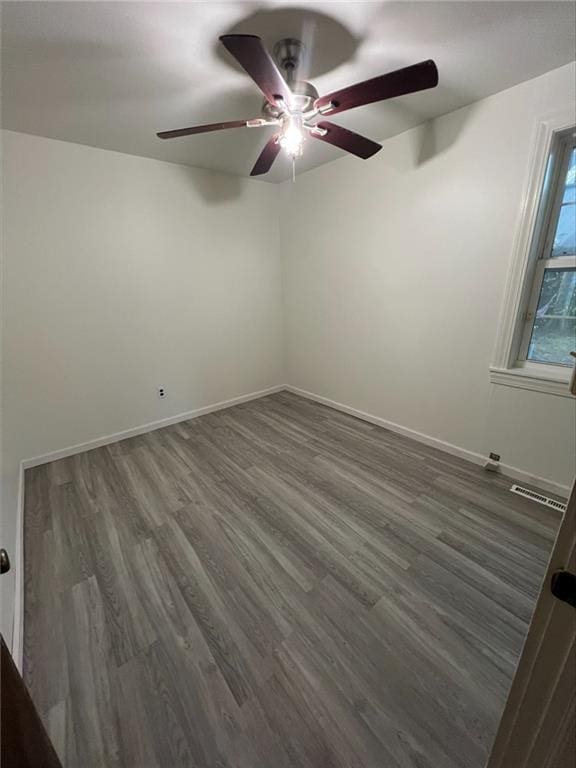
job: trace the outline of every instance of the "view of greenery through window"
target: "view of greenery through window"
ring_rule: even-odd
[[[541,292],[528,355],[528,359],[543,362],[570,365],[574,362],[569,352],[576,349],[576,270],[572,269],[563,270],[547,269],[544,274]]]
[[[549,262],[550,268],[545,269],[538,302],[527,358],[533,361],[566,365],[575,364],[570,352],[576,349],[576,269],[572,267],[562,268],[561,258],[576,255],[576,149],[572,149],[557,225]]]

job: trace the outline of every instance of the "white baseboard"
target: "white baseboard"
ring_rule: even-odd
[[[14,610],[11,649],[12,656],[17,667],[22,673],[23,659],[23,642],[24,604],[24,553],[23,549],[24,487],[24,468],[21,461],[19,470],[17,504],[16,515],[16,536],[13,568],[15,576],[14,595]]]
[[[525,485],[533,486],[538,489],[543,490],[556,495],[564,499],[568,499],[571,490],[570,486],[566,486],[555,482],[546,478],[531,474],[514,466],[501,463],[500,467],[503,474]]]
[[[486,458],[480,454],[468,450],[425,434],[343,404],[325,397],[298,388],[287,384],[285,389],[293,393],[310,399],[394,432],[410,438],[422,443],[439,449],[443,451],[480,465],[485,463]]]
[[[471,462],[478,465],[484,465],[488,458],[480,454],[406,427],[327,398],[291,385],[287,385],[283,388],[293,393],[325,405],[415,440]],[[510,465],[501,464],[500,468],[502,473],[514,479],[558,495],[565,498],[569,496],[570,488],[547,479],[533,475]]]
[[[215,403],[196,409],[118,432],[107,435],[85,442],[23,460],[22,464],[24,469],[30,468],[120,441],[125,439],[143,434],[174,424],[196,418],[203,415],[256,399],[284,390],[284,385],[278,385],[269,388]]]

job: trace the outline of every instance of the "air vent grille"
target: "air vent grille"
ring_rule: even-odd
[[[510,490],[518,495],[525,497],[544,505],[563,512],[566,510],[566,504],[519,485],[513,485]]]

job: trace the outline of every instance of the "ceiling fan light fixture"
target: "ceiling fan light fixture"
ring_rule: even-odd
[[[302,116],[292,114],[286,118],[283,124],[282,134],[279,139],[280,145],[289,156],[293,158],[300,157],[302,154],[304,138]]]

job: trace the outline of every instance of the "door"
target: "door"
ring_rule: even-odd
[[[549,564],[492,751],[486,768],[572,768],[576,763],[576,607],[555,597],[551,590],[552,575],[561,569],[576,575],[576,487],[575,483],[553,548]]]
[[[61,764],[44,728],[36,709],[4,641],[0,635],[1,654],[0,661],[1,693],[0,697],[1,723],[1,731],[0,764],[6,768],[62,768]]]

